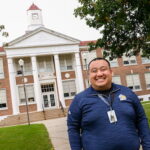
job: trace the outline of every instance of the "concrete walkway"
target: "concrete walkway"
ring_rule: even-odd
[[[33,123],[43,123],[46,127],[49,133],[49,135],[50,137],[55,150],[71,150],[69,144],[67,132],[67,126],[66,117],[62,117],[64,118],[60,118],[47,120],[35,122]],[[139,149],[142,150],[142,148]]]
[[[49,135],[50,137],[55,150],[71,150],[69,144],[67,132],[67,130],[66,117],[62,117],[64,118],[51,119],[49,120],[39,121],[35,123],[43,123],[46,127],[49,133]]]

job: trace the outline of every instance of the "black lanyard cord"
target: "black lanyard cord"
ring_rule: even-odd
[[[114,100],[114,93],[110,94],[108,98],[110,99],[106,100],[106,99],[103,95],[99,94],[98,95],[98,96],[104,103],[110,107],[111,110],[112,108],[112,107]]]

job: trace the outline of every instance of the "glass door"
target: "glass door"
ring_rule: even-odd
[[[54,93],[44,93],[43,96],[43,103],[45,108],[55,107],[56,106],[55,97]]]
[[[44,109],[45,108],[49,108],[56,107],[56,102],[54,89],[54,85],[52,84],[43,84],[45,85],[41,85],[42,94],[43,100]]]

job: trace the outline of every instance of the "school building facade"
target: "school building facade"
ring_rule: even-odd
[[[101,48],[88,52],[88,43],[92,41],[82,41],[46,28],[44,27],[42,19],[42,11],[33,3],[27,11],[27,15],[29,23],[26,33],[20,37],[8,43],[8,45],[0,48],[0,117],[2,118],[11,115],[15,115],[26,112],[26,101],[28,102],[29,112],[37,112],[50,109],[56,109],[61,107],[65,108],[69,106],[74,96],[86,88],[90,86],[87,73],[87,66],[90,60],[96,57],[103,57],[103,49]],[[140,100],[150,100],[150,60],[139,56],[125,57],[120,58],[110,61],[113,72],[113,82],[115,83],[124,85],[129,87],[139,96]],[[19,64],[20,59],[24,61],[23,72]]]

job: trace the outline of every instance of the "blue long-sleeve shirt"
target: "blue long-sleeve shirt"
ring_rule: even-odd
[[[150,131],[145,113],[143,108],[138,98],[129,88],[119,85],[113,84],[113,89],[108,99],[112,98],[111,96],[112,92],[114,96],[114,100],[112,106],[112,107],[116,114],[117,118],[117,123],[110,123],[107,113],[111,108],[98,96],[99,92],[90,87],[84,91],[76,95],[69,109],[68,114],[67,122],[69,139],[71,147],[71,150],[130,150],[139,150],[140,144],[142,144],[143,150],[150,150]]]

